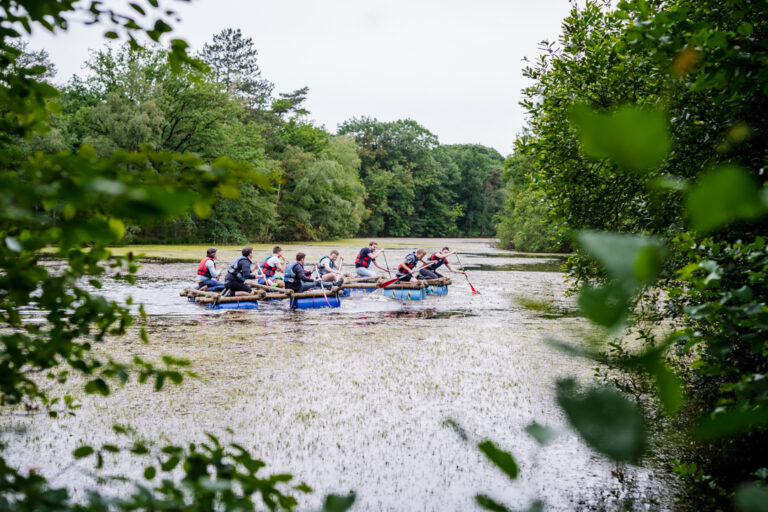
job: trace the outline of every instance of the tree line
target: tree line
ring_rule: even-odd
[[[506,193],[502,181],[504,159],[496,150],[479,145],[440,145],[437,136],[413,120],[385,122],[363,116],[343,122],[335,134],[312,122],[305,105],[309,92],[307,87],[286,93],[275,93],[273,84],[262,75],[254,42],[239,30],[225,29],[205,45],[197,57],[206,67],[181,63],[181,73],[174,72],[165,49],[109,46],[91,53],[84,76],[74,76],[61,89],[61,112],[52,118],[52,131],[22,144],[27,152],[74,150],[86,143],[101,156],[147,148],[157,152],[194,153],[210,163],[222,157],[251,166],[257,172],[256,181],[221,190],[212,208],[190,212],[169,221],[127,226],[127,242],[198,243],[243,243],[247,241],[334,239],[359,235],[382,236],[493,236]],[[50,67],[45,54],[25,52],[28,57]]]

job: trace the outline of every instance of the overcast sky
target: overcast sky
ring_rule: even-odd
[[[536,57],[538,41],[557,38],[561,22],[570,9],[568,0],[378,0],[196,0],[189,4],[165,2],[180,13],[182,20],[175,25],[175,35],[186,39],[195,51],[225,27],[239,28],[254,41],[264,77],[275,83],[277,92],[287,92],[309,85],[308,105],[312,119],[333,131],[339,123],[352,117],[368,116],[387,121],[411,117],[437,135],[441,143],[478,143],[494,147],[505,155],[512,151],[512,142],[524,123],[522,108],[517,104],[526,81],[522,76],[523,56]],[[85,27],[73,24],[70,32],[59,35],[33,34],[32,48],[45,48],[58,68],[59,83],[81,71],[89,49],[102,47],[104,27]]]

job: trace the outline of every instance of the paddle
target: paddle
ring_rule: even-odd
[[[462,271],[465,272],[464,274],[473,293],[474,294],[479,294],[479,293],[475,288],[470,281],[468,277],[468,275],[464,269],[463,265],[458,255],[458,253],[456,253],[457,259],[459,263],[461,266]]]
[[[387,271],[390,277],[391,277],[391,273],[386,256],[386,253],[384,249],[382,249],[382,254],[384,255],[385,263],[387,267]]]
[[[401,280],[408,276],[413,274],[417,269],[414,267],[411,271],[400,277],[383,282],[379,285],[379,288],[384,288]],[[420,267],[425,269],[425,266]]]
[[[323,285],[322,276],[320,272],[319,267],[316,267],[317,272],[320,283],[320,287],[323,293],[323,295],[328,306],[329,307],[331,307],[326,291]]]

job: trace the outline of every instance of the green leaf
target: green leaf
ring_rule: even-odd
[[[500,503],[494,500],[488,496],[483,494],[479,494],[475,496],[476,503],[482,508],[494,512],[511,512],[511,509]]]
[[[631,298],[625,290],[619,285],[612,283],[599,288],[585,287],[580,293],[578,299],[578,305],[583,315],[591,321],[601,326],[608,328],[614,328],[621,324],[628,314],[629,303]]]
[[[500,449],[491,441],[484,441],[478,444],[480,451],[484,453],[488,459],[505,473],[512,480],[516,479],[519,473],[519,468],[515,460],[511,454]]]
[[[86,457],[94,453],[94,449],[90,446],[81,446],[79,447],[73,451],[73,455],[74,457],[79,459],[80,458]]]
[[[549,443],[549,442],[557,436],[556,432],[550,428],[539,424],[536,422],[534,422],[525,427],[525,431],[532,437],[541,445],[545,445]]]
[[[700,422],[695,431],[698,437],[704,439],[708,439],[727,436],[748,431],[768,425],[768,408],[759,406],[744,410],[729,410],[715,415]]]
[[[104,396],[107,396],[111,393],[105,381],[100,378],[98,378],[88,382],[85,386],[85,392],[89,394],[99,393]]]
[[[584,230],[578,233],[577,239],[582,248],[597,259],[612,278],[621,282],[641,285],[650,283],[654,280],[661,268],[666,251],[662,242],[659,238],[646,236]]]
[[[584,105],[574,105],[569,111],[569,120],[578,133],[584,153],[588,156],[598,159],[609,158],[625,170],[636,173],[644,172],[652,168],[658,167],[667,155],[670,147],[670,138],[665,115],[661,112],[641,108],[636,106],[628,105],[606,114],[593,112],[590,108]]]
[[[356,497],[356,493],[352,492],[346,496],[334,495],[332,494],[327,496],[321,512],[344,512],[351,508],[355,501]]]
[[[600,453],[617,462],[637,462],[646,447],[646,435],[641,412],[637,406],[617,391],[608,387],[591,387],[582,393],[577,390],[575,382],[570,379],[557,381],[557,400],[572,427],[577,431],[588,445]]]
[[[162,471],[168,472],[173,470],[180,462],[180,457],[173,455],[175,456],[168,457],[170,458],[163,463],[162,462],[161,467]]]
[[[145,468],[144,473],[144,478],[148,480],[152,480],[156,475],[156,469],[154,466],[150,466]]]
[[[734,502],[737,512],[768,512],[768,489],[762,483],[749,483],[741,486],[737,489]]]
[[[765,212],[760,190],[756,181],[752,175],[743,169],[735,166],[725,166],[714,170],[704,175],[686,197],[686,207],[691,226],[702,233],[707,233],[737,220],[751,220],[760,216]]]

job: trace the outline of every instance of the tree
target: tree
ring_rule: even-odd
[[[226,92],[242,99],[245,103],[248,109],[259,112],[265,110],[269,104],[274,85],[262,77],[261,70],[258,61],[258,54],[252,38],[243,36],[240,29],[228,28],[213,36],[213,41],[204,45],[201,57],[211,68],[215,80],[224,86]]]

